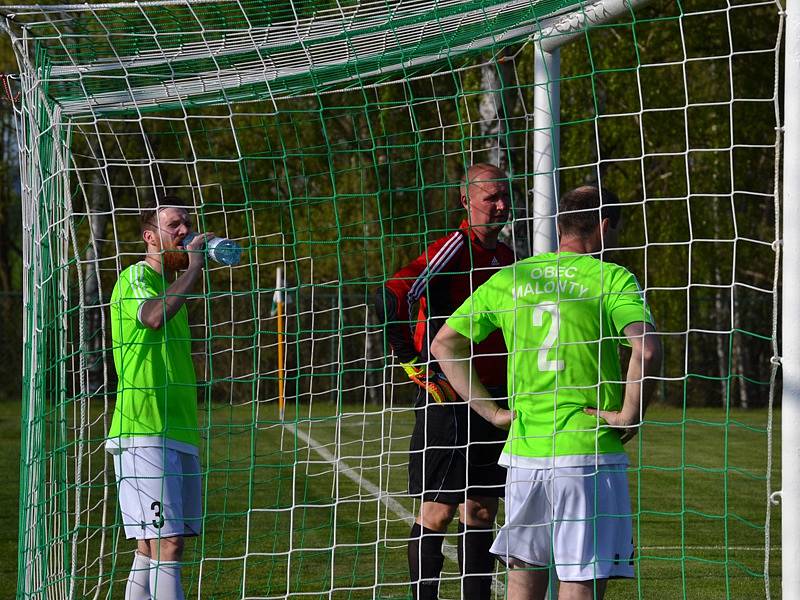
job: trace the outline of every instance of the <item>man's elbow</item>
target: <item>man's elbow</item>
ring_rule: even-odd
[[[158,318],[154,318],[149,320],[142,320],[142,323],[146,328],[156,330],[161,329],[163,325],[162,319]]]
[[[431,342],[430,351],[431,355],[439,362],[454,360],[458,360],[469,357],[470,340],[445,324],[439,331]]]
[[[149,311],[144,309],[140,312],[139,319],[142,325],[147,328],[156,330],[162,328],[163,324],[163,313],[156,311]]]
[[[444,360],[446,351],[445,346],[442,342],[438,334],[431,343],[430,348],[430,353],[437,361]]]
[[[430,353],[439,362],[453,359],[455,356],[455,332],[445,324],[439,331],[432,341],[430,347]]]
[[[660,365],[662,358],[662,346],[660,340],[656,335],[651,334],[646,336],[645,337],[641,351],[643,362],[651,367],[655,367]]]
[[[382,286],[376,290],[373,297],[373,301],[379,323],[386,324],[396,321],[398,317],[398,302],[396,296],[388,286]]]

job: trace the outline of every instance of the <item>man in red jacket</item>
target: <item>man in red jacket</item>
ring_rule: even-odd
[[[507,434],[478,416],[454,391],[429,353],[429,345],[452,312],[497,270],[514,262],[513,250],[497,240],[501,229],[508,221],[510,209],[509,187],[506,174],[493,165],[483,163],[470,166],[460,185],[460,201],[468,214],[459,229],[433,242],[424,253],[394,274],[376,294],[376,307],[385,327],[386,337],[407,374],[420,388],[415,405],[416,422],[410,446],[409,491],[422,497],[421,509],[409,536],[408,555],[413,596],[418,600],[437,599],[443,561],[442,545],[445,532],[458,509],[459,517],[458,554],[464,600],[489,599],[495,558],[489,552],[493,539],[493,525],[505,484],[505,470],[496,464]],[[506,347],[499,331],[473,347],[476,368],[482,382],[496,398],[506,399]]]

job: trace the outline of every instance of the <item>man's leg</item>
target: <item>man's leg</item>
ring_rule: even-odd
[[[184,546],[184,538],[180,536],[171,537],[149,540],[151,557],[150,562],[151,566],[150,575],[150,588],[153,600],[185,600],[181,582],[181,562]]]
[[[598,468],[594,466],[556,468],[553,483],[554,513],[553,536],[554,560],[560,577],[566,580],[560,584],[559,600],[603,600],[609,577],[634,577],[633,563],[630,559],[633,550],[631,514],[626,469],[625,465],[602,465]]]
[[[200,463],[196,455],[174,451],[169,454],[169,472],[182,474],[177,483],[179,490],[170,486],[170,492],[174,495],[179,494],[180,499],[170,503],[167,517],[171,517],[172,530],[179,529],[185,535],[169,535],[150,540],[151,561],[152,567],[151,571],[150,586],[153,593],[153,600],[183,600],[184,596],[181,580],[181,569],[186,536],[198,536],[202,530],[202,488]]]
[[[603,600],[604,595],[608,579],[593,580],[578,582],[560,582],[558,600]]]
[[[124,596],[125,600],[151,600],[150,585],[150,547],[147,540],[138,540],[137,550],[135,552],[132,566],[129,575]]]
[[[468,497],[465,504],[459,506],[460,518],[459,522],[458,551],[459,568],[463,576],[462,595],[464,600],[488,600],[491,595],[492,572],[494,572],[495,558],[490,552],[494,537],[493,526],[499,503],[498,498],[485,496]]]
[[[549,573],[547,568],[534,566],[516,558],[510,558],[509,563],[507,596],[508,600],[544,600],[546,596],[549,582]]]
[[[408,557],[413,599],[418,600],[434,600],[438,599],[439,581],[444,560],[442,548],[445,533],[456,512],[457,506],[438,502],[423,502],[420,509],[420,513],[411,530],[408,546]]]
[[[184,600],[184,595],[181,580],[181,565],[185,535],[199,534],[201,517],[199,500],[200,488],[199,462],[196,456],[161,447],[142,447],[133,449],[138,499],[141,514],[138,519],[148,544],[150,561],[149,584],[150,593],[153,600]]]
[[[113,454],[114,467],[118,488],[118,498],[123,525],[126,536],[130,539],[139,538],[146,534],[144,523],[147,517],[142,509],[147,500],[143,500],[141,487],[142,481],[138,476],[138,470],[141,465],[137,464],[136,448]],[[151,600],[150,579],[151,564],[150,559],[150,545],[146,539],[138,539],[137,546],[127,581],[124,596],[125,600]]]

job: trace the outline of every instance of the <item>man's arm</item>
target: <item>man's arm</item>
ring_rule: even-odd
[[[403,288],[411,287],[401,280],[392,280],[389,285],[378,288],[375,293],[374,302],[379,322],[385,325],[385,334],[390,346],[401,363],[408,363],[420,357],[414,346],[410,331],[410,312],[404,297],[408,290]]]
[[[621,436],[623,444],[635,436],[655,387],[655,382],[651,377],[659,371],[662,351],[660,342],[652,325],[644,322],[635,322],[625,327],[624,334],[630,343],[632,351],[628,366],[623,405],[621,411],[599,411],[593,408],[584,409],[588,414],[599,415],[609,426],[625,429]]]
[[[393,274],[375,294],[375,306],[380,322],[385,325],[385,335],[395,355],[403,363],[410,363],[421,358],[411,335],[413,305],[427,294],[429,287],[437,275],[447,266],[454,256],[451,252],[461,240],[453,239],[452,235],[441,238],[432,244],[420,255]]]
[[[484,418],[495,426],[504,429],[509,429],[513,418],[513,412],[503,409],[493,400],[491,395],[481,382],[471,360],[471,341],[467,338],[446,324],[438,332],[431,345],[431,353],[435,358],[450,383],[458,394],[463,398],[468,399],[471,408]]]
[[[426,391],[438,403],[449,402],[457,399],[454,391],[444,376],[423,360],[411,334],[411,308],[428,292],[432,281],[440,272],[447,272],[447,267],[458,255],[459,248],[463,246],[463,237],[459,232],[441,238],[429,246],[424,253],[395,273],[375,294],[375,306],[379,320],[384,326],[384,333],[395,355],[399,360],[402,367],[411,380]]]
[[[165,298],[155,298],[145,301],[141,307],[139,316],[142,324],[146,327],[153,329],[159,329],[177,313],[187,300],[189,295],[193,290],[198,279],[204,263],[204,255],[200,252],[208,238],[214,237],[212,233],[206,233],[195,237],[185,248],[189,253],[189,265],[186,271],[179,276],[167,289]]]

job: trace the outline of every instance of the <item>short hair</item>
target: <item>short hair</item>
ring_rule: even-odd
[[[475,163],[467,168],[464,172],[461,178],[459,187],[460,195],[467,195],[467,187],[476,180],[476,174],[483,172],[494,172],[498,176],[493,179],[491,178],[486,181],[497,180],[501,180],[506,181],[508,177],[506,173],[502,169],[495,165],[490,163]]]
[[[160,210],[170,207],[175,207],[187,210],[185,202],[177,196],[169,195],[160,195],[153,198],[140,209],[140,232],[157,227],[157,218]]]
[[[582,186],[566,193],[560,200],[558,210],[558,223],[561,233],[579,236],[583,237],[589,235],[599,226],[601,219],[608,219],[612,228],[616,228],[620,222],[621,210],[619,198],[609,190],[592,186]]]

